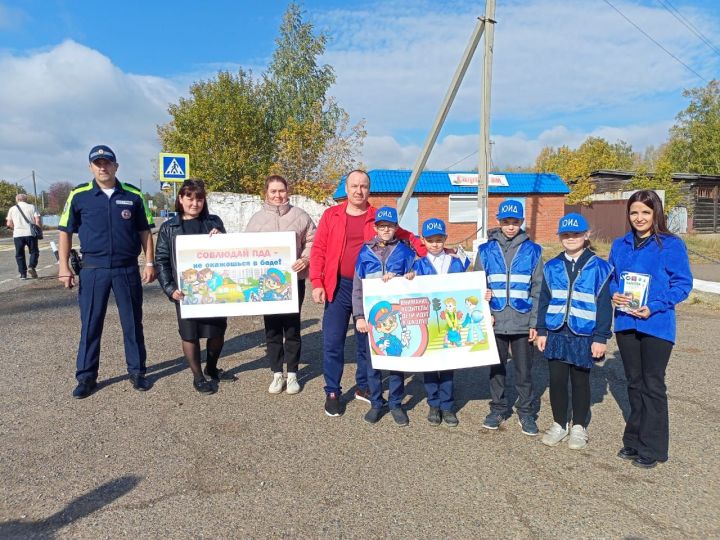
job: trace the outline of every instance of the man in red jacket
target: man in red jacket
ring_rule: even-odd
[[[375,237],[374,224],[376,208],[369,204],[370,178],[364,170],[354,170],[346,176],[347,202],[328,208],[319,221],[310,256],[310,278],[313,289],[312,294],[314,302],[326,304],[322,325],[323,333],[323,368],[326,394],[325,413],[333,417],[340,416],[343,412],[341,401],[341,380],[344,364],[344,345],[352,309],[352,291],[356,260],[363,243]],[[370,357],[366,340],[358,337],[356,329],[357,366],[355,398],[369,403],[367,372]],[[426,252],[418,238],[406,230],[398,229],[395,235],[400,239],[409,240],[415,250],[423,256]]]

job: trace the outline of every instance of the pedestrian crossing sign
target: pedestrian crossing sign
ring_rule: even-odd
[[[190,158],[189,154],[159,153],[159,177],[161,181],[170,182],[182,182],[190,177],[190,168],[189,166]]]

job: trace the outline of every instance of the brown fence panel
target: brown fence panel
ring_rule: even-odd
[[[590,206],[578,205],[566,205],[565,208],[566,213],[572,212],[579,213],[587,220],[593,233],[593,238],[601,240],[610,241],[627,233],[630,229],[629,224],[626,218],[626,200],[610,200],[608,201],[595,201]]]

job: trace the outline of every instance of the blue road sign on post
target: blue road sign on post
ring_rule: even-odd
[[[159,153],[159,177],[161,181],[181,183],[190,177],[190,154]]]

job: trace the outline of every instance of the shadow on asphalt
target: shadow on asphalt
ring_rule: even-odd
[[[73,500],[63,509],[43,520],[31,521],[16,520],[0,523],[0,538],[7,539],[48,538],[54,538],[57,532],[64,527],[95,512],[128,493],[138,485],[142,478],[132,475],[128,475],[108,482]]]

